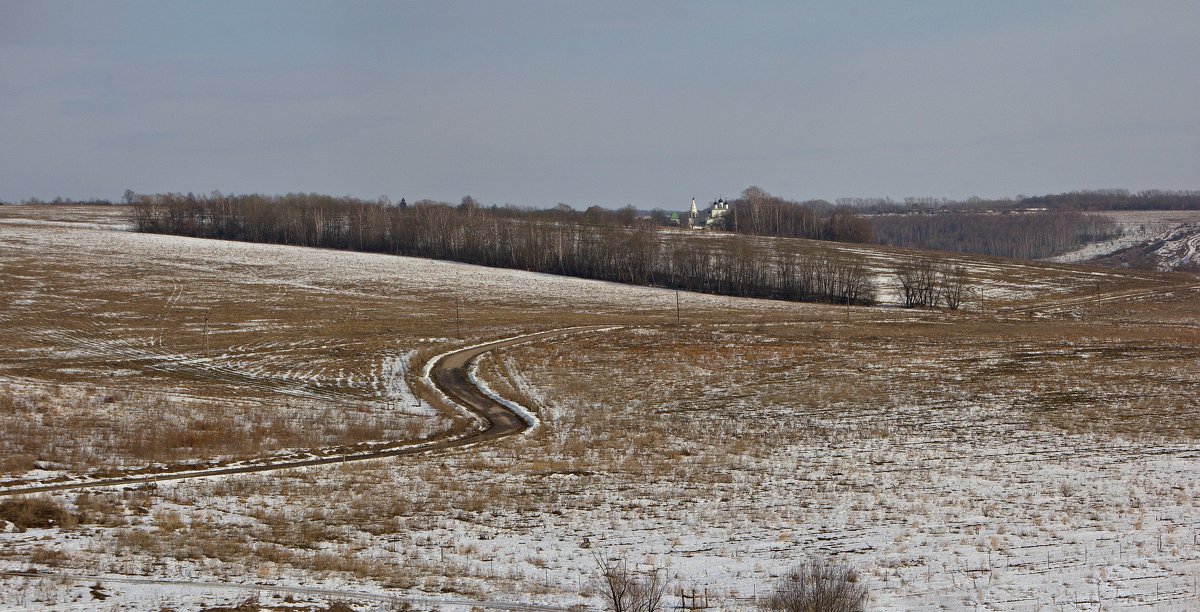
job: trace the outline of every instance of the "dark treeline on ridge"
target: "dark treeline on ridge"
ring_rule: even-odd
[[[1108,210],[1200,210],[1200,191],[1178,191],[1150,190],[1133,193],[1126,190],[1079,191],[1059,194],[1023,198],[1022,203],[1032,206],[1044,206],[1053,210],[1101,211]]]
[[[823,200],[795,201],[772,195],[757,187],[750,187],[743,191],[740,197],[728,202],[729,209],[713,227],[741,234],[864,243],[874,242],[872,225],[850,206],[835,205]]]
[[[548,210],[484,207],[468,196],[457,206],[426,200],[393,204],[384,198],[375,201],[310,194],[290,194],[283,196],[213,194],[209,196],[170,194],[132,196],[132,220],[137,231],[222,239],[340,249],[422,257],[594,279],[728,295],[803,301],[868,304],[875,300],[875,289],[864,264],[855,257],[816,251],[794,241],[763,241],[743,236],[663,231],[629,207],[614,212],[597,207],[580,212],[563,205]]]
[[[879,242],[885,245],[979,254],[1024,259],[1042,259],[1061,254],[1093,241],[1109,239],[1120,235],[1119,227],[1112,220],[1100,215],[1066,211],[989,213],[949,211],[935,214],[880,215],[871,218]]]
[[[91,198],[79,200],[66,198],[60,196],[50,200],[44,200],[35,197],[22,200],[19,205],[37,206],[42,205],[67,206],[111,206],[115,204],[112,200],[99,198]],[[13,205],[11,203],[0,200],[0,206],[5,205]]]
[[[1029,259],[1041,259],[1060,254],[1092,241],[1119,236],[1118,225],[1105,217],[1080,213],[1067,206],[1056,206],[1032,210],[1017,200],[972,200],[961,202],[910,199],[903,205],[888,201],[842,199],[835,204],[820,200],[796,202],[774,196],[752,186],[744,191],[741,197],[728,203],[730,208],[713,227],[744,234],[855,242],[876,242],[886,245]]]
[[[1030,197],[954,200],[930,198],[907,198],[902,202],[877,198],[839,199],[839,204],[851,206],[868,216],[879,244],[1026,259],[1043,259],[1064,253],[1090,242],[1114,238],[1120,235],[1119,224],[1097,213],[1115,210],[1177,210],[1200,209],[1200,191],[1147,191],[1132,193],[1126,190],[1099,190]]]
[[[901,200],[879,197],[839,198],[835,201],[838,206],[849,207],[861,213],[878,214],[891,214],[927,211],[992,212],[1038,209],[1049,211],[1159,210],[1200,210],[1200,191],[1184,190],[1149,190],[1134,192],[1123,189],[1084,190],[1037,196],[1027,196],[1019,195],[1014,198],[989,198],[972,197],[960,200],[929,197],[908,197]]]

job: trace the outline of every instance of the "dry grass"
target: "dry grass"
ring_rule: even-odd
[[[0,226],[7,236],[0,244],[0,321],[0,429],[12,433],[0,440],[1,471],[17,474],[38,465],[80,471],[105,466],[130,466],[216,456],[242,458],[284,449],[356,444],[368,440],[416,439],[463,427],[443,405],[438,418],[404,416],[385,411],[386,358],[415,349],[409,366],[455,343],[581,323],[645,320],[641,307],[602,301],[599,311],[576,313],[558,297],[551,303],[518,296],[506,302],[475,292],[406,284],[402,279],[343,278],[338,270],[311,270],[285,262],[271,265],[214,261],[202,241],[195,252],[134,234],[114,241],[83,227],[25,231],[26,225]],[[0,214],[56,222],[120,224],[119,209],[3,209]],[[123,240],[133,240],[146,253],[130,252]]]
[[[674,327],[674,295],[657,304],[579,295],[506,301],[477,292],[463,307],[461,340],[451,291],[329,277],[289,285],[285,272],[221,263],[201,266],[184,254],[145,271],[101,250],[85,266],[79,254],[0,245],[0,330],[9,349],[0,354],[0,418],[11,453],[0,454],[15,473],[47,458],[68,467],[270,451],[279,448],[433,434],[428,417],[390,421],[370,383],[335,384],[337,372],[367,381],[385,355],[410,350],[409,385],[420,388],[412,369],[447,347],[542,328],[601,322],[631,325],[630,329],[558,339],[488,354],[478,372],[495,390],[539,412],[540,428],[497,445],[426,457],[172,484],[136,499],[115,494],[73,495],[75,512],[96,529],[93,553],[65,556],[54,563],[95,570],[100,550],[118,547],[117,567],[143,568],[168,557],[209,576],[357,578],[391,588],[478,595],[542,593],[547,601],[577,601],[592,569],[587,546],[642,546],[662,558],[733,567],[764,585],[796,555],[821,547],[870,556],[872,592],[968,592],[985,572],[978,560],[1001,556],[1019,572],[1053,573],[1040,546],[1053,546],[1055,562],[1076,563],[1075,533],[1121,527],[1111,546],[1154,548],[1161,529],[1165,554],[1191,540],[1190,534],[1167,534],[1165,517],[1185,523],[1198,490],[1145,462],[1152,448],[1197,440],[1200,368],[1196,294],[1180,288],[1094,308],[1075,268],[999,267],[987,273],[1005,282],[1053,281],[1055,308],[1031,313],[1005,310],[997,297],[987,313],[854,309],[808,305],[684,303],[685,327]],[[1111,285],[1138,291],[1161,281],[1154,275],[1114,276]],[[1124,488],[1116,502],[1102,481],[1075,477],[1096,465]],[[992,456],[998,445],[1038,453],[1024,457]],[[212,360],[211,367],[180,367],[178,356]],[[209,312],[210,348],[203,350],[202,313]],[[929,541],[951,552],[932,560]],[[466,425],[443,417],[442,430]]]
[[[13,498],[0,501],[0,521],[6,521],[13,524],[17,529],[41,528],[70,528],[76,525],[75,517],[63,507],[57,499],[47,496],[34,496]]]
[[[526,377],[539,382],[559,403],[582,397],[599,406],[626,406],[639,423],[617,423],[639,430],[633,440],[671,435],[668,447],[683,443],[692,434],[675,421],[677,414],[720,430],[736,412],[739,428],[764,428],[758,435],[808,439],[848,418],[861,429],[836,435],[896,435],[927,426],[919,414],[906,423],[896,422],[912,406],[934,406],[947,415],[983,407],[991,418],[1020,421],[1026,427],[1144,439],[1196,440],[1200,435],[1200,333],[1196,328],[1149,328],[1045,322],[963,321],[895,322],[851,325],[799,324],[672,331],[636,330],[597,338],[569,339],[512,351]],[[738,431],[735,439],[753,449],[767,443],[752,431]],[[656,435],[650,429],[662,415],[672,415],[665,427],[682,433]],[[777,411],[786,410],[791,417],[780,422]]]
[[[0,397],[12,398],[13,408],[0,416],[0,421],[9,435],[0,440],[1,472],[18,474],[38,466],[100,473],[124,466],[212,457],[237,458],[251,457],[279,449],[351,445],[367,441],[417,439],[437,432],[445,425],[435,418],[401,418],[371,406],[346,403],[329,405],[311,401],[279,400],[273,403],[223,402],[161,394],[149,395],[134,391],[116,394],[96,387],[55,385],[48,391],[26,384],[21,391],[0,388]]]

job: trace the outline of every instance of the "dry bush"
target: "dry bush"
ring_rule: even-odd
[[[209,607],[205,608],[206,612],[257,612],[263,609],[257,594],[246,599],[234,606],[223,606]]]
[[[78,514],[78,521],[83,524],[94,524],[104,526],[121,526],[127,524],[125,508],[118,495],[109,493],[93,494],[83,492],[76,497],[75,504]]]
[[[782,612],[857,612],[864,610],[868,590],[859,573],[851,567],[825,559],[816,558],[792,568],[777,582],[775,589],[762,605],[763,609]]]
[[[163,531],[172,532],[183,528],[186,526],[182,518],[176,510],[161,509],[155,513],[153,519],[155,527]]]
[[[626,558],[610,556],[602,550],[597,550],[593,556],[598,568],[598,590],[608,609],[614,612],[655,612],[666,608],[665,599],[669,583],[665,569],[656,566],[644,572],[637,571],[636,567],[632,567]]]
[[[64,551],[56,549],[39,546],[32,550],[29,556],[29,560],[30,564],[56,567],[66,566],[65,565],[72,560],[72,555]]]
[[[75,517],[56,499],[48,496],[35,496],[33,497],[20,497],[0,502],[0,519],[12,523],[19,529],[60,527],[61,528],[70,528],[76,525]]]
[[[0,458],[0,473],[19,474],[35,469],[37,467],[36,456],[29,454],[18,453]]]

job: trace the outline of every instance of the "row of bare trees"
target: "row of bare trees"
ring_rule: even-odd
[[[965,267],[936,262],[931,259],[917,259],[896,265],[895,274],[899,282],[898,291],[905,307],[936,307],[942,304],[951,309],[958,309],[963,305],[968,289],[968,275]]]
[[[1045,206],[1053,209],[1068,210],[1194,210],[1200,209],[1200,191],[1190,190],[1175,191],[1171,190],[1149,190],[1134,192],[1122,189],[1109,189],[1107,190],[1087,190],[1030,197],[1022,200],[1022,204]]]
[[[1147,190],[1134,192],[1124,189],[1103,189],[1098,190],[1081,190],[1056,194],[991,198],[973,196],[963,199],[928,197],[908,197],[898,200],[886,197],[843,197],[835,200],[836,205],[851,207],[865,214],[893,214],[920,211],[969,212],[1025,211],[1037,209],[1051,211],[1159,210],[1200,210],[1200,190]]]
[[[869,243],[874,241],[873,231],[870,222],[855,213],[849,206],[834,206],[827,202],[819,200],[796,202],[772,195],[757,187],[750,187],[743,191],[741,197],[730,202],[728,212],[721,219],[721,228],[738,233],[754,235],[801,238],[861,243]]]
[[[817,556],[788,569],[764,598],[757,601],[759,609],[770,612],[859,612],[865,609],[869,592],[864,577],[854,567],[829,558]],[[606,610],[613,612],[662,612],[668,609],[683,610],[709,609],[707,596],[702,604],[694,594],[690,602],[682,589],[678,589],[679,604],[674,606],[667,603],[670,583],[666,567],[655,565],[642,569],[622,555],[613,556],[602,550],[593,555],[598,568],[597,587]]]
[[[1072,212],[981,213],[976,212],[945,212],[934,214],[881,215],[871,218],[880,244],[1027,259],[1040,259],[1055,256],[1087,243],[1119,236],[1120,230],[1116,223],[1106,217]]]
[[[388,253],[642,285],[649,285],[728,295],[807,301],[865,304],[874,302],[875,290],[865,265],[854,256],[829,254],[798,243],[766,241],[740,235],[728,239],[663,230],[620,212],[573,215],[564,210],[526,211],[508,208],[483,208],[468,197],[458,206],[428,201],[398,207],[389,203],[309,194],[235,196],[216,193],[209,196],[171,194],[139,196],[131,217],[138,231],[224,239]]]

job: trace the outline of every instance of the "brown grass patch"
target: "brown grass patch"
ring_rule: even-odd
[[[57,499],[47,496],[34,496],[30,497],[21,497],[0,501],[0,520],[8,521],[19,529],[42,528],[71,528],[77,524],[75,517]]]

